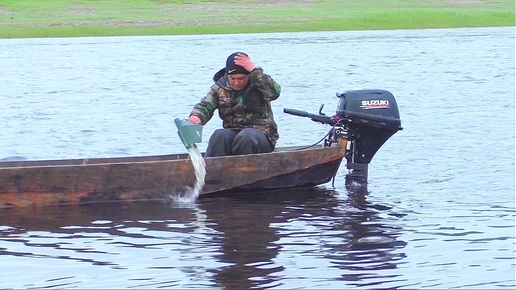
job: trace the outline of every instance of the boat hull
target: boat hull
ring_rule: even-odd
[[[195,183],[195,177],[193,165],[187,154],[157,156],[118,158],[81,159],[48,161],[20,161],[0,163],[0,207],[38,206],[45,205],[76,204],[117,201],[160,200],[168,200],[172,196],[176,196]],[[266,190],[271,189],[313,186],[326,183],[335,175],[345,154],[345,146],[338,145],[333,147],[320,147],[305,149],[294,147],[281,148],[271,153],[205,158],[206,172],[205,184],[200,195],[222,192]]]

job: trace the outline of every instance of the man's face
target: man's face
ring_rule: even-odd
[[[230,84],[233,89],[238,91],[239,90],[243,89],[247,84],[248,83],[249,75],[245,74],[235,74],[231,75],[228,75],[228,79]]]

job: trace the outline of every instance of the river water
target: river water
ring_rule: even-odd
[[[207,92],[213,73],[224,66],[226,56],[237,50],[245,51],[283,86],[282,96],[272,104],[280,130],[279,146],[313,144],[330,129],[307,119],[283,114],[283,108],[292,108],[316,113],[321,104],[325,104],[324,112],[334,114],[337,104],[335,93],[357,88],[389,89],[397,98],[404,130],[394,135],[375,156],[369,168],[368,190],[347,191],[344,184],[345,168],[340,169],[333,188],[330,184],[314,189],[303,189],[255,194],[237,194],[200,198],[196,202],[171,203],[143,202],[123,204],[116,203],[81,206],[0,209],[0,288],[217,288],[236,289],[259,288],[341,288],[410,289],[421,288],[515,288],[515,29],[497,28],[184,36],[0,40],[0,108],[0,160],[77,158],[152,155],[187,152],[177,136],[174,118],[186,118],[192,106]],[[222,125],[216,118],[205,126],[200,150],[204,150],[211,132]]]

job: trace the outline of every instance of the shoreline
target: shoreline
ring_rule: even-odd
[[[115,37],[170,37],[174,36],[183,37],[215,36],[232,35],[240,35],[251,34],[250,32],[239,32],[237,33],[216,33],[182,34],[134,34],[120,35],[116,34],[112,35],[88,35],[66,36],[56,36],[34,37],[22,37],[4,38],[0,37],[0,41],[5,40],[42,39],[47,39],[60,38],[64,39],[69,38],[92,38]],[[268,34],[272,35],[277,34],[302,33],[318,33],[349,32],[372,31],[376,32],[387,31],[399,31],[422,30],[442,30],[465,29],[473,29],[506,28],[514,28],[516,32],[516,26],[480,26],[476,27],[450,27],[428,28],[410,28],[388,29],[353,30],[324,30],[302,31],[289,31],[267,32],[252,32],[252,34]]]
[[[344,2],[337,0],[327,0],[323,2],[306,0],[277,0],[273,2],[266,2],[255,0],[244,0],[229,3],[219,0],[206,1],[198,0],[163,2],[145,1],[141,0],[128,3],[123,0],[99,1],[86,1],[62,0],[50,3],[41,3],[37,0],[27,0],[22,2],[11,2],[0,4],[0,39],[17,38],[71,37],[90,36],[198,35],[211,34],[267,33],[282,32],[338,31],[420,29],[515,26],[514,0],[499,0],[495,2],[476,0],[436,0],[432,1],[410,0],[399,0],[385,1],[379,0]]]

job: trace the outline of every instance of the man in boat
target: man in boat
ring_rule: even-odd
[[[216,130],[210,138],[206,153],[206,157],[263,153],[273,152],[279,136],[276,123],[273,117],[271,102],[279,97],[281,89],[280,85],[273,80],[271,76],[265,74],[262,68],[255,66],[248,55],[242,52],[236,52],[227,57],[226,66],[215,74],[213,78],[214,83],[205,97],[197,104],[193,108],[188,119],[191,123],[205,125],[212,117],[217,108],[223,123],[223,129]]]

